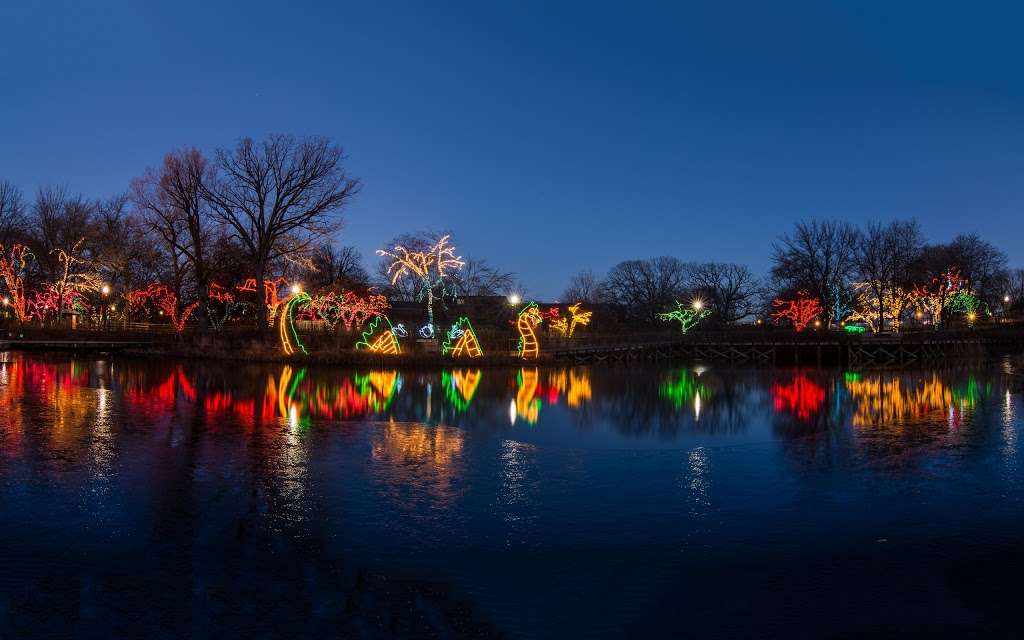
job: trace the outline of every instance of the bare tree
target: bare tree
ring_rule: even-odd
[[[1004,293],[1001,289],[1006,278],[1007,264],[1007,256],[1004,252],[975,234],[962,234],[955,237],[949,246],[953,261],[959,269],[962,276],[967,279],[974,294],[992,306],[1001,301]]]
[[[689,288],[695,291],[711,309],[718,321],[725,323],[734,323],[755,314],[759,308],[762,294],[760,283],[747,266],[735,264],[710,262],[706,263],[688,265]]]
[[[24,198],[21,191],[12,183],[5,181],[0,181],[0,245],[8,246],[16,235],[24,230],[26,208]]]
[[[148,169],[143,176],[133,181],[132,188],[133,199],[139,210],[143,211],[152,228],[164,237],[165,242],[172,241],[179,243],[175,250],[189,262],[195,283],[195,293],[199,300],[207,299],[209,286],[208,245],[211,241],[211,222],[204,194],[204,184],[212,179],[212,169],[199,151],[195,147],[166,154],[160,169]],[[198,315],[201,329],[206,330],[208,323],[205,304],[200,304]],[[172,226],[176,231],[166,233]]]
[[[631,260],[620,263],[611,269],[602,286],[602,299],[607,302],[621,306],[627,315],[647,321],[655,319],[658,313],[667,310],[677,299],[686,295],[686,266],[676,258],[664,256],[648,260]]]
[[[319,288],[337,288],[349,290],[363,290],[368,288],[370,284],[370,278],[362,262],[362,255],[355,247],[349,246],[336,247],[329,243],[322,243],[312,257],[314,270],[310,277],[310,285]]]
[[[246,137],[233,149],[219,149],[216,154],[217,175],[203,190],[204,197],[210,203],[214,217],[224,223],[250,257],[255,273],[257,291],[262,291],[269,264],[280,258],[298,255],[333,230],[338,224],[337,214],[359,189],[360,182],[344,173],[342,149],[321,137],[299,138],[283,135],[273,135],[260,144]],[[267,326],[267,308],[258,305],[258,320],[261,327]]]
[[[835,293],[844,290],[857,266],[858,229],[848,223],[839,221],[813,221],[798,223],[792,235],[784,234],[774,246],[772,275],[784,288],[807,291],[824,303],[829,319],[837,317]]]
[[[451,277],[453,288],[458,295],[479,296],[488,296],[507,295],[516,284],[515,274],[511,272],[505,272],[491,265],[484,259],[469,257],[464,259],[465,264],[458,270],[453,272]]]
[[[45,279],[53,283],[62,277],[65,265],[60,260],[60,251],[71,252],[73,247],[79,245],[80,258],[84,259],[91,253],[95,230],[94,221],[96,205],[87,201],[80,195],[69,195],[65,189],[58,187],[46,187],[40,189],[32,206],[27,236],[35,254],[37,263]]]
[[[567,302],[578,302],[593,303],[598,300],[600,293],[600,282],[592,271],[588,270],[584,270],[572,276],[568,286],[562,296],[563,300]]]
[[[857,244],[857,273],[862,286],[872,300],[876,317],[875,325],[879,331],[884,330],[886,316],[897,323],[910,299],[916,279],[915,275],[924,246],[923,237],[917,222],[913,221],[895,221],[886,226],[875,223],[870,225]]]

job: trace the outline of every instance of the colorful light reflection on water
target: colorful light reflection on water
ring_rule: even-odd
[[[997,587],[1016,575],[1002,569],[1024,535],[1020,379],[999,367],[897,372],[699,367],[546,367],[346,370],[342,368],[28,356],[14,353],[0,359],[0,552],[7,576],[0,581],[0,637],[91,635],[113,623],[124,637],[171,635],[273,636],[448,635],[531,637],[647,636],[667,627],[712,636],[728,621],[746,636],[777,635],[757,622],[771,619],[790,635],[820,635],[838,620],[844,630],[868,635],[881,624],[943,625],[963,632],[1008,610]],[[737,597],[746,613],[735,617]]]

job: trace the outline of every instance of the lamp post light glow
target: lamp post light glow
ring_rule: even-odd
[[[101,292],[103,296],[108,296],[110,292],[110,287],[107,285],[103,285],[101,289]]]
[[[703,308],[704,304],[702,300],[698,299],[693,301],[692,305],[694,309],[695,310],[699,311]]]
[[[517,293],[513,293],[508,296],[508,303],[513,306],[519,305],[522,301],[521,296]]]
[[[301,285],[297,283],[292,285],[290,289],[291,293],[295,295],[299,294],[302,290]]]

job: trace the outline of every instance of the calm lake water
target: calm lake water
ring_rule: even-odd
[[[1016,628],[1024,520],[1023,399],[1010,364],[905,373],[700,367],[371,370],[46,356],[0,353],[0,637],[610,637],[614,636],[799,637],[886,635],[914,631],[943,637]]]

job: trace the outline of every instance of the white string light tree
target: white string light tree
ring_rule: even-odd
[[[455,247],[449,244],[450,235],[444,235],[430,247],[421,251],[411,251],[399,244],[394,246],[392,250],[377,250],[377,255],[392,260],[386,271],[393,285],[406,277],[418,281],[420,299],[425,299],[427,306],[427,323],[418,331],[421,337],[430,339],[436,335],[433,307],[434,299],[446,295],[445,280],[454,272],[462,268],[465,263],[460,256],[455,255]]]

